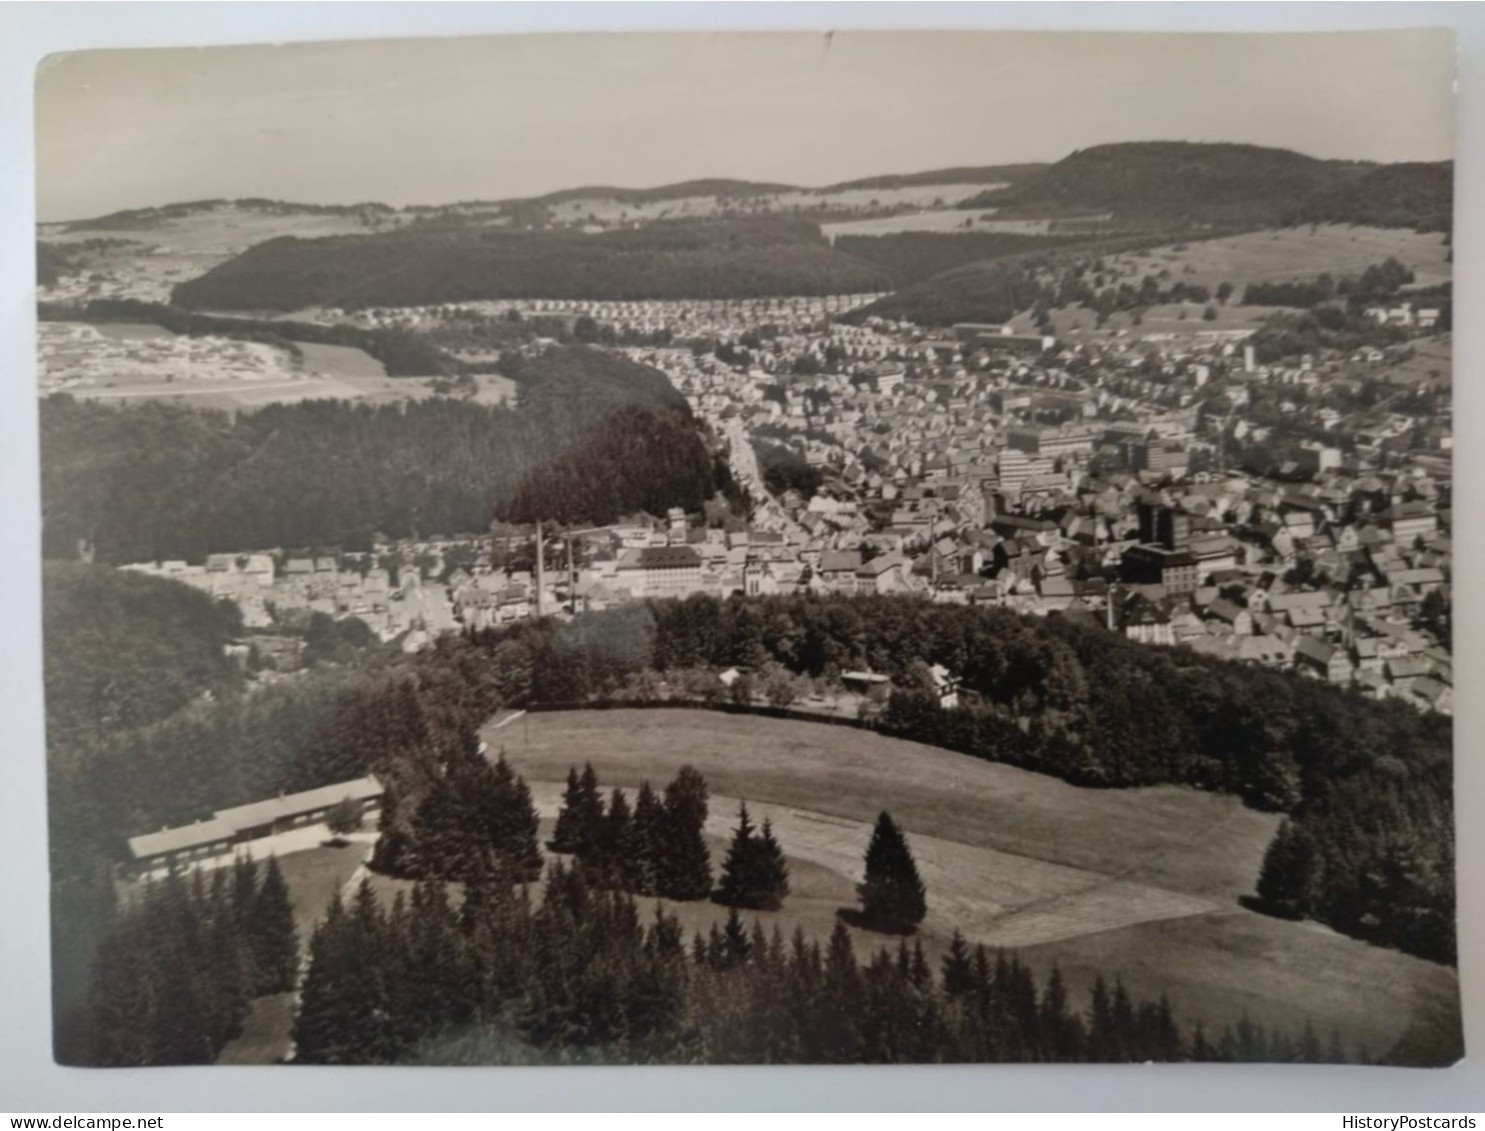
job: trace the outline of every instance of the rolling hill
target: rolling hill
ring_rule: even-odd
[[[798,186],[722,178],[706,178],[647,188],[625,188],[610,186],[587,186],[555,191],[541,196],[502,203],[521,203],[558,204],[576,200],[609,199],[628,204],[645,204],[703,196],[738,198],[799,191]]]
[[[695,510],[727,485],[685,403],[662,374],[610,353],[573,346],[511,360],[506,367],[521,388],[518,410],[444,399],[365,406],[334,400],[272,405],[234,418],[153,402],[115,408],[59,396],[41,401],[42,496],[46,519],[44,552],[53,559],[75,556],[79,538],[93,543],[100,560],[113,562],[188,558],[246,547],[323,544],[366,549],[375,530],[393,537],[486,530],[492,517],[523,521],[549,517],[605,523],[639,510],[661,513],[671,505]]]
[[[1249,145],[1153,141],[1103,145],[1081,150],[1003,190],[988,191],[965,204],[996,208],[1004,215],[1082,215],[1110,213],[1116,218],[1154,220],[1168,224],[1207,224],[1271,226],[1295,221],[1357,223],[1436,230],[1447,226],[1452,200],[1452,162],[1386,165],[1318,159],[1288,150]]]
[[[520,231],[416,226],[390,233],[309,240],[286,238],[265,242],[174,289],[174,304],[195,309],[288,311],[316,305],[347,307],[396,306],[505,298],[608,299],[616,300],[761,297],[790,294],[864,293],[889,289],[892,281],[884,271],[830,248],[816,225],[764,218],[756,219],[675,221],[594,234],[563,230]]]
[[[1301,207],[1297,218],[1303,221],[1370,225],[1386,228],[1415,228],[1420,231],[1450,231],[1452,227],[1453,199],[1453,161],[1429,163],[1405,163],[1380,166],[1329,190],[1316,194]]]
[[[1332,189],[1364,171],[1356,164],[1322,161],[1287,150],[1244,145],[1173,142],[1134,142],[1092,147],[1077,151],[1038,174],[1004,190],[981,195],[974,203],[1016,213],[1065,214],[1112,212],[1118,218],[1152,218],[1173,223],[1251,223],[1259,226],[1277,221],[1316,193]]]
[[[909,174],[882,175],[843,182],[828,186],[824,191],[871,190],[885,190],[924,185],[1004,183],[1015,184],[1045,171],[1049,166],[1045,163],[1024,163],[1010,165],[954,167]]]

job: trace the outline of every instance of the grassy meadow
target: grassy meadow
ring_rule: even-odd
[[[870,823],[884,806],[907,832],[928,891],[929,914],[920,935],[935,962],[957,927],[973,942],[1017,948],[1039,972],[1059,966],[1081,1001],[1097,975],[1119,976],[1142,997],[1168,993],[1179,1020],[1218,1029],[1243,1015],[1299,1033],[1307,1021],[1327,1040],[1333,1025],[1350,1053],[1402,1063],[1435,1063],[1459,1055],[1457,976],[1451,969],[1341,936],[1318,924],[1281,922],[1242,908],[1278,818],[1243,808],[1235,799],[1169,786],[1117,791],[1083,790],[1049,777],[847,727],[701,711],[665,709],[535,713],[483,736],[530,781],[543,819],[555,816],[568,766],[592,761],[604,788],[661,785],[688,762],[706,775],[713,794],[708,829],[718,870],[741,796],[758,822],[769,816],[790,862],[793,892],[781,912],[760,915],[766,929],[828,933],[838,908],[853,906]],[[687,930],[707,930],[726,910],[706,903],[674,905]],[[896,941],[857,930],[858,954]]]

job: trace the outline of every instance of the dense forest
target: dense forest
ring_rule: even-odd
[[[296,342],[358,347],[382,363],[389,377],[450,375],[461,371],[461,364],[422,335],[395,329],[370,330],[343,324],[332,325],[284,320],[252,319],[206,315],[173,306],[125,299],[95,300],[82,307],[41,304],[37,315],[43,321],[79,321],[93,323],[142,323],[156,325],[178,334],[190,336],[215,336],[267,343],[298,353]]]
[[[1372,168],[1361,176],[1315,195],[1301,205],[1295,218],[1302,222],[1328,222],[1452,232],[1454,162],[1445,161],[1430,163],[1398,163]]]
[[[175,288],[172,302],[195,309],[287,311],[318,305],[354,308],[513,298],[640,300],[734,298],[874,292],[891,288],[891,278],[875,267],[831,248],[814,224],[764,218],[758,219],[669,221],[593,234],[572,231],[413,227],[385,234],[304,240],[288,237],[267,241]]]
[[[155,578],[58,561],[47,565],[43,578],[43,609],[45,640],[45,688],[48,732],[54,739],[81,730],[148,725],[175,712],[197,696],[234,679],[234,668],[224,655],[223,646],[242,631],[240,613],[232,603],[220,604],[197,590]],[[128,656],[130,663],[120,664],[119,656]]]
[[[519,409],[444,400],[374,406],[328,401],[276,405],[238,417],[151,402],[117,409],[55,396],[40,403],[45,553],[51,557],[74,557],[80,539],[94,544],[100,559],[114,562],[198,557],[206,552],[334,543],[349,549],[368,549],[374,531],[393,537],[485,531],[492,519],[606,522],[639,510],[661,515],[671,505],[697,511],[719,491],[736,493],[723,461],[712,456],[685,403],[659,372],[582,346],[570,346],[515,360],[504,368],[521,386]]]
[[[997,232],[965,231],[961,232],[901,232],[878,236],[839,235],[834,242],[835,249],[878,267],[889,275],[896,286],[910,285],[965,265],[987,260],[1037,253],[1089,242],[1086,236],[1050,236]]]
[[[1148,218],[1169,224],[1192,223],[1265,227],[1324,221],[1449,231],[1452,206],[1452,163],[1382,165],[1318,160],[1292,151],[1247,145],[1176,142],[1135,142],[1096,146],[1077,151],[1034,176],[965,202],[965,207],[994,207],[1007,216],[1110,212],[1118,218]]]
[[[275,858],[262,867],[244,859],[233,868],[212,871],[209,882],[199,870],[188,881],[177,873],[147,886],[129,906],[121,908],[102,941],[84,999],[57,1033],[56,1058],[66,1064],[117,1066],[210,1064],[241,1029],[252,997],[294,990],[299,978],[299,953],[289,893]]]
[[[859,668],[890,674],[898,686],[877,724],[889,733],[1050,774],[1085,787],[1117,787],[1177,783],[1236,795],[1255,808],[1289,813],[1292,826],[1335,846],[1331,869],[1310,871],[1312,893],[1294,908],[1357,936],[1446,962],[1454,961],[1454,839],[1438,832],[1453,825],[1451,720],[1284,674],[1129,642],[1103,629],[1054,618],[1037,622],[999,609],[967,609],[902,598],[765,598],[723,601],[695,597],[596,614],[561,631],[548,624],[519,626],[487,637],[515,669],[531,673],[527,701],[570,702],[625,694],[645,672],[740,665],[759,671],[771,664],[817,677]],[[925,679],[923,665],[938,663],[960,676],[967,695],[961,708],[941,710]],[[1265,907],[1285,912],[1260,888]]]

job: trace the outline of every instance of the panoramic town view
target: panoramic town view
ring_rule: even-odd
[[[380,199],[372,163],[298,150],[275,161],[341,166],[307,202],[264,178],[206,197],[188,177],[110,210],[70,187],[146,176],[135,159],[48,168],[47,132],[86,141],[91,102],[134,81],[126,60],[83,53],[43,71],[37,288],[55,1057],[65,1065],[778,1063],[1262,1061],[1443,1066],[1462,1055],[1455,927],[1451,521],[1452,149],[1445,111],[1401,131],[1439,148],[1333,152],[1319,141],[1365,108],[1298,97],[1295,136],[1260,114],[1238,133],[1207,96],[1085,143],[1048,118],[1037,150],[940,123],[942,167],[911,168],[891,129],[829,142],[869,175],[784,181],[719,176],[736,162],[646,186],[616,135],[572,181],[554,155],[545,192]],[[658,54],[592,97],[640,107],[684,52]],[[348,65],[328,76],[372,124],[346,144],[373,153],[381,108]],[[729,90],[706,109],[752,153],[751,93]],[[296,81],[295,49],[257,48],[265,83]],[[1125,67],[1157,37],[1132,37],[1086,63]],[[816,105],[795,91],[801,133],[815,127]],[[1419,90],[1447,89],[1448,71],[1411,75]],[[1239,37],[1268,83],[1260,37]],[[1150,100],[1176,98],[1152,67]]]

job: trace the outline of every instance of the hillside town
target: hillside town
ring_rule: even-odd
[[[252,630],[317,613],[363,620],[380,639],[415,649],[442,631],[488,628],[539,615],[566,616],[653,596],[896,593],[1092,622],[1132,639],[1285,670],[1440,712],[1451,711],[1450,594],[1450,447],[1446,337],[1432,332],[1429,310],[1380,313],[1419,335],[1400,345],[1260,364],[1246,332],[1202,327],[1180,334],[1115,332],[1077,342],[971,323],[935,337],[908,323],[838,320],[861,296],[834,299],[742,300],[725,303],[527,303],[524,313],[593,318],[617,330],[669,330],[672,345],[624,352],[666,374],[721,446],[752,502],[749,515],[650,514],[598,529],[535,531],[379,543],[369,552],[213,554],[203,566],[179,562],[136,565],[236,601]],[[367,326],[412,326],[440,311],[367,312]]]
[[[1448,343],[1420,338],[1398,348],[1302,357],[1292,364],[1258,365],[1244,333],[1207,330],[1069,344],[982,325],[957,325],[953,337],[927,338],[910,326],[870,320],[862,326],[831,325],[825,334],[780,336],[731,364],[674,350],[639,354],[666,372],[714,429],[786,448],[813,472],[816,490],[787,489],[778,500],[788,522],[742,535],[686,531],[698,560],[685,587],[703,588],[709,576],[723,592],[916,592],[940,602],[1001,605],[1026,613],[1088,619],[1135,639],[1288,670],[1448,712],[1452,681],[1448,631],[1450,476],[1446,360],[1424,374],[1417,363]],[[766,485],[752,476],[754,496],[769,498]]]

